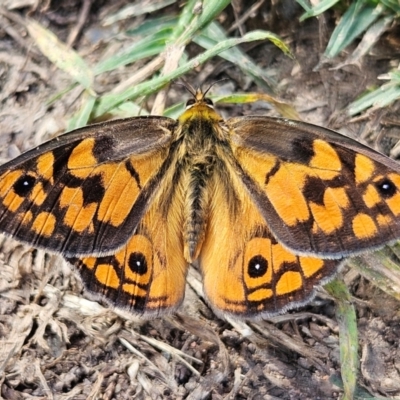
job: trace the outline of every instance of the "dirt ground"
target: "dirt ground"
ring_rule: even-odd
[[[201,279],[195,268],[190,271],[184,304],[177,315],[146,321],[134,318],[91,300],[83,291],[81,282],[63,259],[23,245],[9,238],[0,238],[0,396],[5,399],[337,399],[343,395],[340,373],[338,323],[333,299],[321,288],[316,299],[308,306],[265,321],[247,323],[223,320],[215,316],[198,293]],[[320,64],[322,54],[337,20],[334,12],[300,23],[301,8],[292,0],[276,2],[261,2],[260,8],[240,23],[243,30],[264,29],[280,35],[295,55],[295,60],[290,59],[271,43],[264,42],[241,47],[259,66],[269,70],[276,81],[275,94],[296,108],[304,120],[336,129],[376,147],[382,119],[396,117],[396,105],[350,120],[342,110],[368,87],[379,82],[377,77],[397,64],[399,51],[399,31],[394,28],[385,34],[367,57],[352,65],[335,68],[346,56]],[[70,85],[69,77],[50,63],[33,44],[24,26],[24,18],[29,16],[47,27],[65,42],[78,26],[84,1],[68,0],[63,2],[27,1],[13,9],[7,1],[0,11],[0,163],[64,131],[68,118],[77,107],[73,92],[48,105],[48,100]],[[400,303],[380,290],[352,268],[345,267],[341,273],[352,294],[357,313],[360,367],[357,383],[357,399],[400,398]],[[102,19],[128,2],[103,0],[93,3],[73,46],[89,63],[93,63],[107,51],[106,39],[94,43],[94,32],[102,29]],[[239,70],[220,58],[214,58],[185,77],[194,87],[228,76],[229,80],[216,85],[215,92],[261,91]],[[134,64],[98,77],[95,88],[99,94],[108,91],[139,67]],[[256,112],[270,115],[275,114],[265,103],[220,107],[225,116]],[[234,24],[235,14],[229,6],[218,19],[227,30]],[[251,2],[236,1],[236,19],[242,18]],[[186,95],[181,87],[171,87],[169,104]],[[125,45],[132,39],[120,34],[114,44],[115,48]],[[198,55],[199,47],[191,44],[188,49],[190,56]],[[168,13],[179,12],[180,3],[169,6]],[[138,24],[146,20],[145,15],[128,22]],[[388,151],[394,139],[386,139],[384,149]],[[125,22],[112,28],[122,31]],[[145,103],[145,108],[154,101],[151,96]],[[235,29],[231,35],[240,35]]]

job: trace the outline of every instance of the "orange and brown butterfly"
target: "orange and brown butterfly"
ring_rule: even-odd
[[[23,154],[0,168],[0,231],[24,242],[62,255],[77,269],[86,289],[116,306],[144,316],[156,316],[175,310],[183,300],[188,265],[197,260],[203,277],[205,295],[215,312],[243,318],[266,317],[306,303],[314,296],[315,288],[331,278],[345,257],[374,249],[400,238],[400,167],[396,162],[357,142],[332,131],[306,123],[260,116],[247,116],[223,120],[203,91],[190,89],[194,97],[188,101],[186,111],[176,120],[160,116],[138,117],[89,126],[61,136]]]

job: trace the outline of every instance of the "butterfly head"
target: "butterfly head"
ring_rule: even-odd
[[[192,119],[206,119],[209,121],[213,121],[217,122],[221,120],[221,116],[214,110],[214,105],[212,100],[205,96],[210,88],[203,92],[201,89],[194,90],[192,87],[187,87],[187,88],[193,97],[189,99],[186,103],[186,109],[184,113],[179,117],[179,122],[182,124]]]
[[[196,105],[200,104],[204,104],[214,109],[213,105],[214,106],[213,102],[210,98],[206,97],[207,93],[210,90],[208,89],[204,92],[200,89],[198,89],[194,91],[190,90],[190,94],[191,93],[193,97],[189,99],[186,103],[186,109],[188,109]]]

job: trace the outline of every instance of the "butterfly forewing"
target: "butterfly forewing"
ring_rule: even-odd
[[[248,188],[276,238],[289,248],[301,254],[307,254],[330,258],[338,258],[379,247],[400,237],[400,168],[394,161],[350,139],[326,129],[307,124],[264,117],[243,117],[228,121],[233,136],[233,150],[237,160],[244,172],[243,181]]]
[[[64,135],[45,144],[0,167],[0,230],[30,244],[72,256],[88,254],[106,254],[119,248],[128,240],[144,213],[155,191],[160,185],[160,177],[168,167],[166,162],[175,121],[165,118],[154,117],[125,120],[92,126]]]

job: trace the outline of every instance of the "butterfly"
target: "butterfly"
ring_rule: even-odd
[[[159,116],[136,117],[92,125],[67,133],[23,154],[0,167],[0,231],[30,245],[60,254],[76,268],[86,289],[114,306],[145,316],[159,316],[177,309],[184,297],[186,276],[190,264],[196,262],[202,274],[205,296],[216,314],[247,318],[267,317],[306,303],[314,297],[316,287],[330,280],[346,257],[375,249],[400,238],[400,167],[395,161],[349,138],[327,129],[302,122],[259,116],[236,117],[224,120],[216,111],[206,92],[189,88],[193,96],[187,103],[187,108],[177,120]]]

